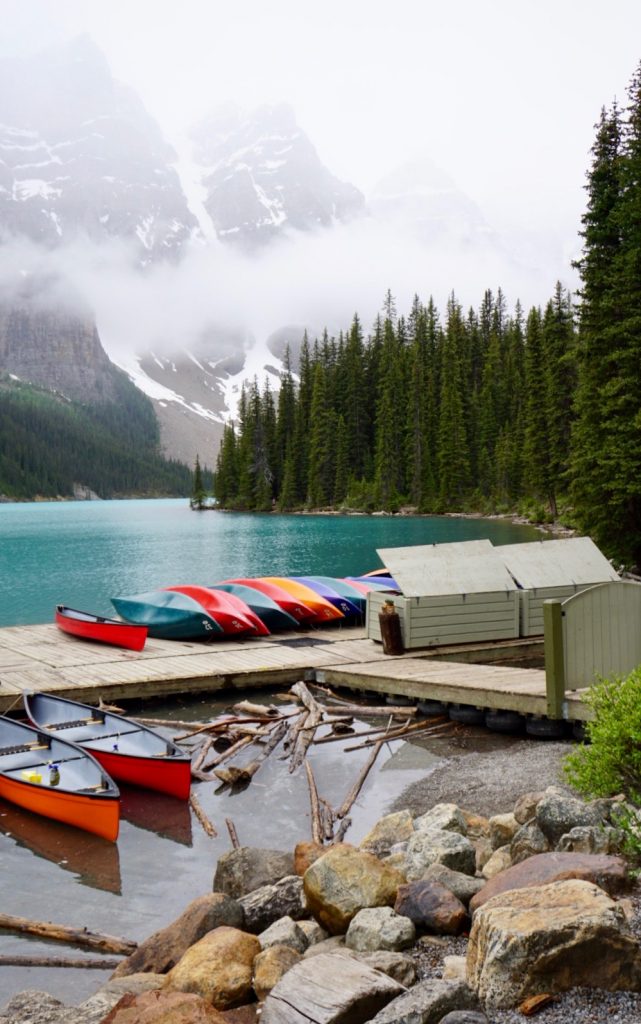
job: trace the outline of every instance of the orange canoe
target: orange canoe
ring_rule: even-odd
[[[335,620],[344,618],[343,613],[330,602],[305,585],[288,577],[261,577],[266,582],[279,586],[313,611],[317,622]]]
[[[85,830],[112,841],[117,839],[119,828],[119,790],[113,781],[93,757],[77,746],[4,716],[0,716],[0,797],[30,811]]]

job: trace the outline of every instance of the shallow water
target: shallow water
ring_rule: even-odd
[[[192,790],[219,834],[210,839],[186,803],[146,791],[122,787],[121,833],[116,845],[81,831],[52,822],[0,801],[0,860],[3,878],[2,911],[11,914],[95,930],[139,941],[175,919],[193,898],[211,890],[217,858],[232,847],[224,819],[232,819],[242,845],[291,850],[298,841],[311,839],[308,788],[304,768],[290,774],[277,749],[265,763],[246,790],[238,793],[216,792],[213,783],[195,783]],[[444,763],[443,742],[433,746],[429,740],[390,743],[383,748],[351,812],[352,824],[345,839],[358,843],[377,819],[387,812],[406,787]],[[98,988],[111,971],[50,968],[1,967],[0,976],[1,1005],[14,993],[29,988],[46,990],[69,1003],[79,1002]],[[355,741],[347,736],[343,742],[313,746],[309,755],[320,794],[336,808],[347,795],[372,748],[347,753],[342,749]],[[206,722],[239,699],[234,693],[215,701],[191,701],[184,705],[155,703],[138,712],[155,718]],[[0,935],[0,954],[94,957],[94,953],[6,933]],[[261,691],[243,696],[259,703],[284,702]],[[372,718],[356,723],[359,730],[373,727]]]

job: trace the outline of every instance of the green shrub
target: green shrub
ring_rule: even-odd
[[[565,761],[564,769],[571,785],[587,796],[606,796],[623,793],[636,803],[641,803],[641,665],[624,678],[618,677],[602,680],[588,691],[585,700],[594,712],[594,719],[586,723],[586,736],[589,742],[569,754]]]

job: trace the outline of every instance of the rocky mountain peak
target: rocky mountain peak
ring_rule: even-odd
[[[324,166],[316,150],[297,122],[292,108],[286,104],[275,104],[244,113],[236,107],[226,106],[216,111],[192,132],[197,161],[203,169],[202,180],[206,193],[204,205],[214,225],[218,238],[250,250],[266,244],[292,230],[309,231],[348,219],[363,210],[364,197],[353,185],[340,181]]]

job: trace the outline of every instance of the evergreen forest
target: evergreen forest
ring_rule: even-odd
[[[630,567],[641,567],[641,64],[630,84],[627,106],[601,110],[586,185],[587,204],[581,228],[580,291],[573,296],[559,283],[543,307],[509,309],[502,291],[486,291],[478,308],[463,309],[453,292],[444,311],[416,296],[409,310],[398,312],[391,292],[367,335],[358,316],[337,337],[303,338],[296,375],[287,357],[278,397],[255,379],[242,393],[237,423],[226,426],[217,461],[215,495],[220,507],[257,511],[317,509],[396,510],[406,506],[423,513],[521,511],[535,520],[563,518],[591,537],[610,556]]]
[[[116,402],[87,405],[74,402],[41,388],[18,381],[6,374],[0,377],[0,495],[11,500],[28,500],[37,495],[44,498],[71,497],[74,492],[74,484],[82,484],[103,498],[142,496],[185,496],[192,486],[189,468],[176,461],[167,461],[160,455],[158,425],[150,401],[123,377]]]

